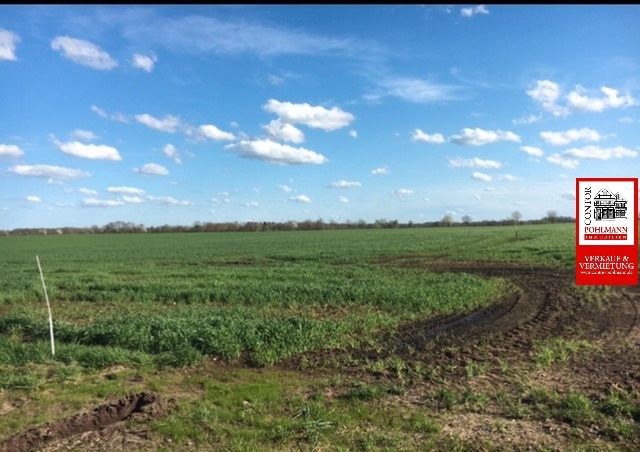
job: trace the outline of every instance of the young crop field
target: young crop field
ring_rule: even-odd
[[[118,234],[0,237],[0,448],[61,450],[81,446],[91,451],[126,446],[141,450],[200,449],[266,450],[299,449],[491,449],[495,447],[598,448],[635,448],[640,436],[640,326],[637,288],[587,288],[574,286],[574,225],[559,224],[534,226],[425,228],[247,233]],[[50,355],[47,311],[34,256],[39,255],[52,305],[56,343],[56,357]],[[114,421],[98,409],[101,404],[120,398],[123,415]],[[79,412],[101,419],[97,422],[69,417]],[[121,400],[133,391],[142,395]],[[104,429],[79,427],[98,424]]]

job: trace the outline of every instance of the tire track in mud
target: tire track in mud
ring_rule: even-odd
[[[147,413],[155,416],[160,414],[163,410],[158,395],[152,392],[142,392],[131,394],[114,402],[103,404],[96,407],[91,411],[74,415],[56,422],[52,422],[38,427],[32,427],[5,440],[0,443],[0,450],[10,452],[18,452],[39,450],[48,444],[57,441],[62,440],[77,434],[100,429],[130,418],[135,413]]]

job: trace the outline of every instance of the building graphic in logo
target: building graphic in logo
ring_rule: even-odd
[[[626,219],[627,205],[627,201],[622,198],[619,193],[613,194],[605,188],[603,188],[598,192],[594,198],[594,219],[597,221],[621,219]]]

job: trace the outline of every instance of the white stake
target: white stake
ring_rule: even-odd
[[[36,255],[37,264],[40,274],[44,292],[47,305],[49,320],[49,324],[51,344],[51,350],[52,356],[55,356],[55,347],[53,327],[52,314],[49,299],[47,293],[46,287],[42,270],[38,256]]]

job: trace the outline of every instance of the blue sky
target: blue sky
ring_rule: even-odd
[[[519,209],[524,219],[539,218],[552,209],[563,215],[575,214],[575,177],[637,177],[640,172],[640,41],[637,34],[639,6],[410,6],[387,6],[0,6],[0,228],[102,225],[115,219],[148,224],[190,224],[196,221],[369,220],[432,221],[451,213],[455,218],[502,219]]]

